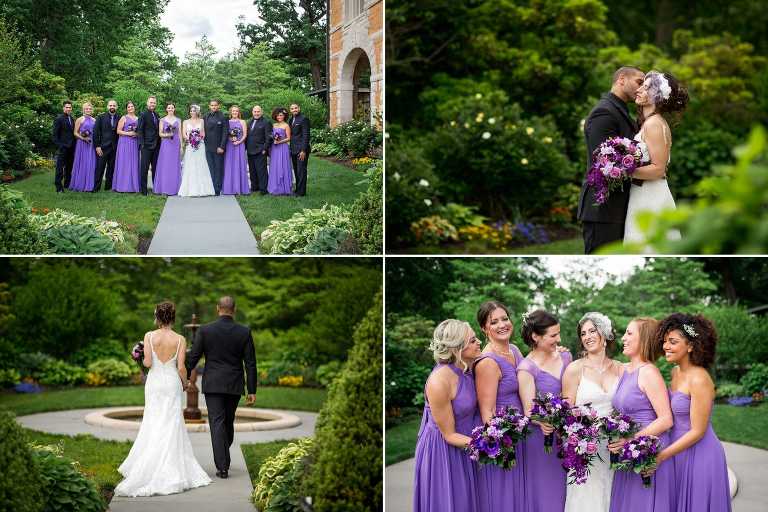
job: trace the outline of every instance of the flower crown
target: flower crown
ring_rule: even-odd
[[[694,338],[698,337],[698,334],[692,325],[688,324],[683,324],[683,328],[689,337],[693,337]]]

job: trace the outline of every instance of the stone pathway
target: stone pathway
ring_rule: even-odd
[[[732,502],[733,512],[765,512],[768,500],[768,488],[765,484],[765,477],[768,473],[768,451],[731,443],[723,442],[729,467],[738,482],[736,495]],[[415,466],[415,459],[410,459],[385,467],[385,500],[387,512],[408,512],[412,511],[413,481]],[[735,485],[732,479],[731,486]]]
[[[189,433],[190,438],[197,461],[213,480],[210,485],[174,495],[132,498],[116,496],[112,499],[109,510],[115,512],[149,512],[187,509],[223,512],[255,512],[255,507],[249,500],[253,488],[240,445],[248,443],[257,443],[313,436],[317,414],[298,411],[289,411],[302,419],[302,425],[293,428],[269,431],[247,432],[235,432],[234,443],[230,450],[231,464],[228,479],[224,480],[215,477],[215,468],[209,433]],[[110,429],[89,425],[84,422],[85,415],[98,409],[83,409],[35,414],[18,417],[19,423],[28,428],[51,433],[68,435],[91,434],[98,438],[117,440],[134,440],[138,431]],[[200,394],[200,406],[204,406],[204,395]]]
[[[178,255],[252,255],[259,254],[257,242],[235,197],[222,195],[210,197],[198,197],[194,198],[173,196],[168,197],[147,254],[167,256]]]

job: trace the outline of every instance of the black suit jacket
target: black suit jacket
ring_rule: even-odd
[[[584,129],[587,149],[587,167],[582,185],[577,216],[580,221],[619,224],[624,224],[628,205],[630,187],[627,182],[623,190],[612,191],[607,201],[599,206],[595,205],[594,194],[591,186],[587,185],[587,174],[592,164],[592,154],[597,147],[608,138],[616,136],[626,137],[632,139],[638,130],[635,122],[629,115],[626,104],[611,92],[603,94],[600,100],[590,113],[586,120]]]
[[[188,375],[196,366],[203,354],[206,359],[202,382],[202,393],[219,393],[239,395],[243,394],[244,377],[247,377],[247,386],[248,394],[255,394],[257,381],[255,352],[251,332],[249,328],[235,322],[231,316],[220,316],[217,321],[201,326],[197,333],[190,353],[186,360],[186,366]],[[245,376],[243,368],[245,364]]]
[[[248,154],[259,154],[263,151],[268,150],[272,144],[273,140],[272,131],[272,124],[263,117],[256,120],[252,118],[247,122],[247,133],[246,146]]]
[[[303,151],[309,155],[311,149],[310,142],[310,122],[306,117],[299,113],[298,115],[289,119],[289,124],[291,128],[291,138],[289,142],[290,148],[290,152],[293,154],[297,154]]]
[[[105,112],[97,117],[95,121],[94,132],[94,147],[99,147],[103,150],[108,150],[117,146],[117,126],[121,117],[120,113],[116,112],[114,115],[114,128],[112,128],[109,112]]]
[[[150,111],[143,111],[138,117],[136,130],[139,146],[149,149],[154,149],[158,146],[160,141],[159,130],[160,117],[156,111],[154,117]]]
[[[205,146],[207,151],[215,152],[217,148],[225,149],[227,141],[229,129],[228,121],[221,111],[214,113],[210,112],[206,114],[204,119],[205,139]]]
[[[75,119],[62,113],[54,121],[52,134],[53,142],[60,148],[70,148],[74,145],[75,139],[74,134]],[[69,123],[67,119],[67,118],[69,118]]]

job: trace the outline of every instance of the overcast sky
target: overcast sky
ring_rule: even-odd
[[[194,49],[195,42],[199,41],[202,36],[206,35],[218,51],[218,56],[222,57],[239,47],[239,39],[237,35],[236,25],[241,14],[245,16],[246,22],[253,23],[258,21],[257,11],[251,0],[170,0],[160,22],[174,34],[174,39],[171,46],[175,55],[182,59],[185,53]]]
[[[586,257],[560,256],[547,256],[540,259],[554,276],[563,276],[573,272],[593,268],[597,271],[590,276],[594,279],[595,286],[601,288],[606,282],[608,276],[619,276],[625,280],[636,268],[645,264],[645,258],[637,256]],[[564,279],[557,279],[559,284],[563,283]]]

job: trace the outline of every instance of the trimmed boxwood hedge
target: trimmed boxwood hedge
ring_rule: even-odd
[[[32,452],[28,445],[28,440],[22,428],[15,420],[15,416],[10,411],[0,410],[0,469],[0,505],[6,510],[17,512],[37,512],[43,510],[43,483]]]

